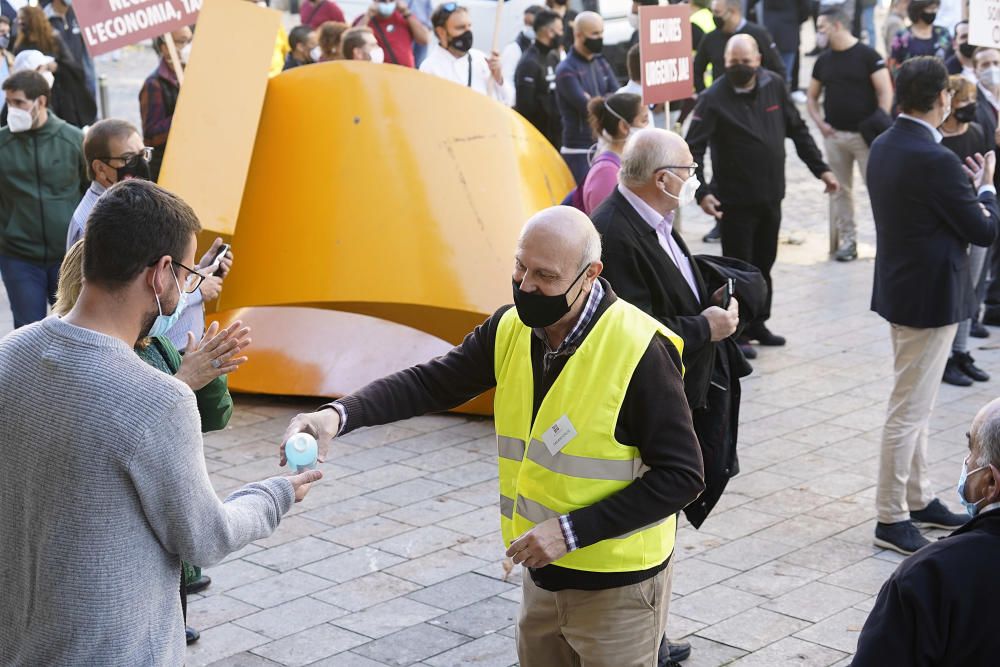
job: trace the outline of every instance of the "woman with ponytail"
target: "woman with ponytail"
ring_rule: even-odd
[[[606,97],[594,97],[588,104],[588,119],[597,141],[597,148],[600,152],[591,164],[589,171],[581,187],[582,201],[582,210],[589,215],[613,191],[617,184],[617,178],[621,163],[620,158],[629,135],[635,130],[647,127],[649,123],[649,113],[640,96],[628,93],[617,93]]]

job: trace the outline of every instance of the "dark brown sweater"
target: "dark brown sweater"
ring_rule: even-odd
[[[704,488],[702,458],[685,395],[677,350],[666,338],[656,334],[639,363],[627,389],[615,433],[619,442],[637,447],[649,471],[621,491],[593,505],[571,512],[570,517],[581,548],[618,535],[622,535],[675,514],[697,498]],[[511,305],[498,310],[446,355],[380,379],[339,401],[348,416],[343,433],[362,427],[389,423],[419,415],[452,409],[496,386],[494,355],[497,330],[501,318]],[[536,585],[551,591],[570,589],[598,590],[632,584],[650,577],[666,567],[666,562],[648,570],[624,573],[601,573],[585,572],[552,565],[530,571]],[[536,336],[532,338],[531,352],[535,386],[533,417],[569,357],[558,357],[545,373],[542,362],[545,346]],[[606,294],[581,339],[581,345],[607,308],[617,299],[607,282],[601,278]]]

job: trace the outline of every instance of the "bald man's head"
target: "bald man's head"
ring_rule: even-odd
[[[725,52],[726,78],[737,88],[753,87],[756,80],[756,73],[761,64],[761,54],[757,42],[752,36],[744,34],[737,34],[727,41]]]
[[[1000,467],[1000,399],[995,399],[982,408],[974,419],[970,431],[970,443],[977,460],[970,460],[970,468],[990,464]]]
[[[685,141],[680,135],[667,130],[655,128],[646,128],[634,133],[626,144],[622,157],[619,178],[622,184],[631,189],[635,189],[651,183],[657,179],[659,170],[666,166],[681,166],[690,165],[693,159]]]
[[[604,21],[600,15],[591,11],[586,11],[579,14],[574,21],[574,44],[577,50],[584,56],[592,56],[600,54],[603,48]]]
[[[712,12],[714,20],[718,28],[729,34],[734,33],[742,18],[742,5],[741,0],[711,0],[710,8]]]

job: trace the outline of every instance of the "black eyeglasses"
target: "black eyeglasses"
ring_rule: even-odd
[[[148,162],[152,158],[153,148],[147,147],[143,147],[143,149],[137,153],[126,153],[120,156],[99,157],[93,158],[95,159],[106,162],[110,160],[122,160],[127,165],[133,164],[140,158]]]
[[[698,165],[697,163],[693,163],[690,165],[667,165],[658,167],[655,171],[666,170],[680,169],[684,169],[688,170],[688,176],[689,178],[694,175]]]
[[[188,274],[182,285],[182,291],[189,294],[194,293],[200,286],[206,277],[194,269],[188,267],[175,260],[172,260],[172,264],[185,270]]]

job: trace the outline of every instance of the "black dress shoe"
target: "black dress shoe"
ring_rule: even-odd
[[[952,358],[955,359],[957,365],[961,372],[973,380],[979,382],[984,382],[989,381],[990,375],[975,365],[970,353],[965,352],[963,353],[954,353]]]
[[[969,335],[975,338],[986,338],[990,337],[990,330],[979,321],[973,321],[971,325]]]
[[[954,530],[965,524],[969,519],[967,514],[954,513],[947,509],[941,501],[935,498],[922,510],[909,512],[912,521],[916,526]]]
[[[784,337],[774,334],[763,324],[757,324],[747,330],[746,338],[752,341],[757,341],[760,345],[767,346],[783,346],[787,343]]]
[[[743,338],[737,341],[738,344],[745,358],[749,360],[757,359],[758,354],[755,348],[751,344],[748,339]]]
[[[200,632],[190,626],[186,626],[186,644],[190,645],[196,642],[200,639]]]
[[[945,370],[942,379],[943,382],[954,386],[967,387],[973,384],[973,379],[966,375],[958,363],[954,353],[947,361]]]
[[[211,583],[211,578],[203,574],[199,579],[186,585],[186,592],[189,594],[196,594],[206,589]]]
[[[703,242],[710,243],[719,242],[721,238],[721,232],[718,223],[716,223],[712,230],[703,236]]]
[[[691,643],[682,641],[680,642],[672,642],[666,638],[665,641],[667,645],[670,660],[676,663],[681,663],[691,656]]]
[[[874,542],[875,546],[892,550],[905,555],[910,555],[930,543],[927,539],[923,537],[912,521],[904,521],[890,524],[878,522],[876,526]]]

